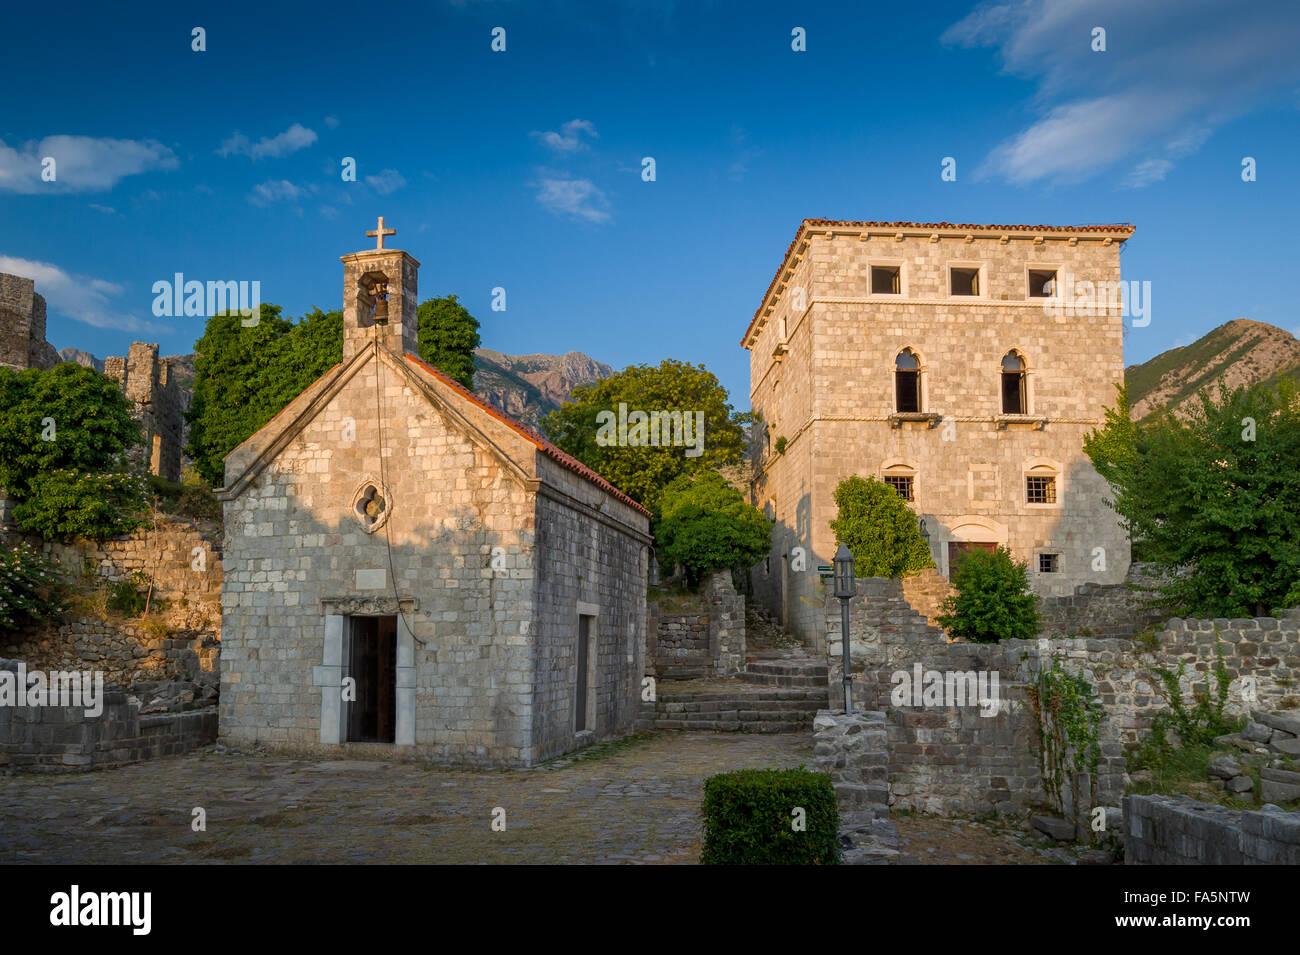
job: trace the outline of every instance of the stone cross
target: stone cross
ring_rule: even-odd
[[[384,249],[384,237],[388,235],[395,235],[397,229],[384,229],[384,217],[379,216],[377,230],[371,230],[366,232],[367,237],[377,237],[377,242],[376,249]]]

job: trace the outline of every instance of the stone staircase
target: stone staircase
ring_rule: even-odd
[[[750,654],[745,670],[738,674],[738,679],[745,683],[788,688],[827,688],[828,669],[824,658],[815,656],[808,650],[802,649],[793,651],[773,650],[756,651]]]
[[[742,683],[738,681],[698,681],[666,682],[659,684],[656,702],[643,704],[637,728],[760,733],[795,733],[809,731],[818,711],[828,707],[828,693],[824,685],[819,688],[781,688]]]

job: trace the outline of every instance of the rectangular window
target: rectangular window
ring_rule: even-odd
[[[916,413],[921,411],[919,371],[896,371],[896,405],[898,413]]]
[[[588,704],[590,645],[593,616],[584,614],[579,616],[579,627],[577,647],[575,702],[575,732],[583,732],[587,727],[587,712]]]
[[[976,296],[980,295],[979,280],[980,268],[954,267],[950,269],[950,294],[956,296]]]
[[[1044,574],[1049,573],[1059,573],[1059,559],[1060,555],[1056,553],[1039,553],[1039,572]]]
[[[914,500],[913,491],[913,476],[887,475],[884,478],[884,482],[894,488],[903,499],[910,502]]]
[[[871,290],[873,294],[901,294],[901,266],[871,266]]]
[[[1029,278],[1029,297],[1050,297],[1056,294],[1056,280],[1057,274],[1056,270],[1039,270],[1031,269],[1028,274]]]
[[[1027,504],[1055,504],[1057,501],[1055,476],[1030,476],[1026,478],[1027,484]]]

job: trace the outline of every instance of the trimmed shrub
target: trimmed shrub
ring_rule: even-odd
[[[873,477],[852,476],[840,482],[833,494],[838,510],[836,519],[829,523],[836,538],[848,546],[855,559],[854,577],[898,577],[911,575],[934,565],[927,542],[920,532],[917,516],[894,488]]]
[[[999,547],[993,552],[978,549],[968,552],[953,571],[951,582],[957,593],[945,599],[942,614],[935,619],[954,636],[978,643],[992,643],[1010,639],[1031,639],[1037,634],[1038,618],[1035,595],[1029,589],[1026,563],[1016,563],[1007,549]]]
[[[840,822],[836,796],[829,775],[800,768],[783,770],[744,770],[712,776],[706,780],[704,791],[704,846],[700,863],[712,865],[815,865],[838,864],[842,860],[838,840]],[[804,830],[797,829],[796,808],[804,810]]]

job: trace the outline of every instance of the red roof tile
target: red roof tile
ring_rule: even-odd
[[[416,364],[485,412],[505,424],[535,445],[548,457],[587,480],[647,517],[653,516],[649,511],[596,472],[561,450],[543,436],[499,411],[459,383],[414,355],[407,353],[405,358]]]
[[[1134,234],[1135,228],[1127,223],[1106,225],[1063,226],[1037,225],[958,224],[944,222],[932,223],[897,221],[893,222],[819,219],[805,219],[800,224],[756,312],[740,342],[743,348],[757,323],[776,284],[805,228],[811,226],[825,226],[845,228],[878,229],[890,228],[964,230],[1034,232],[1066,232],[1085,233],[1090,232]]]

